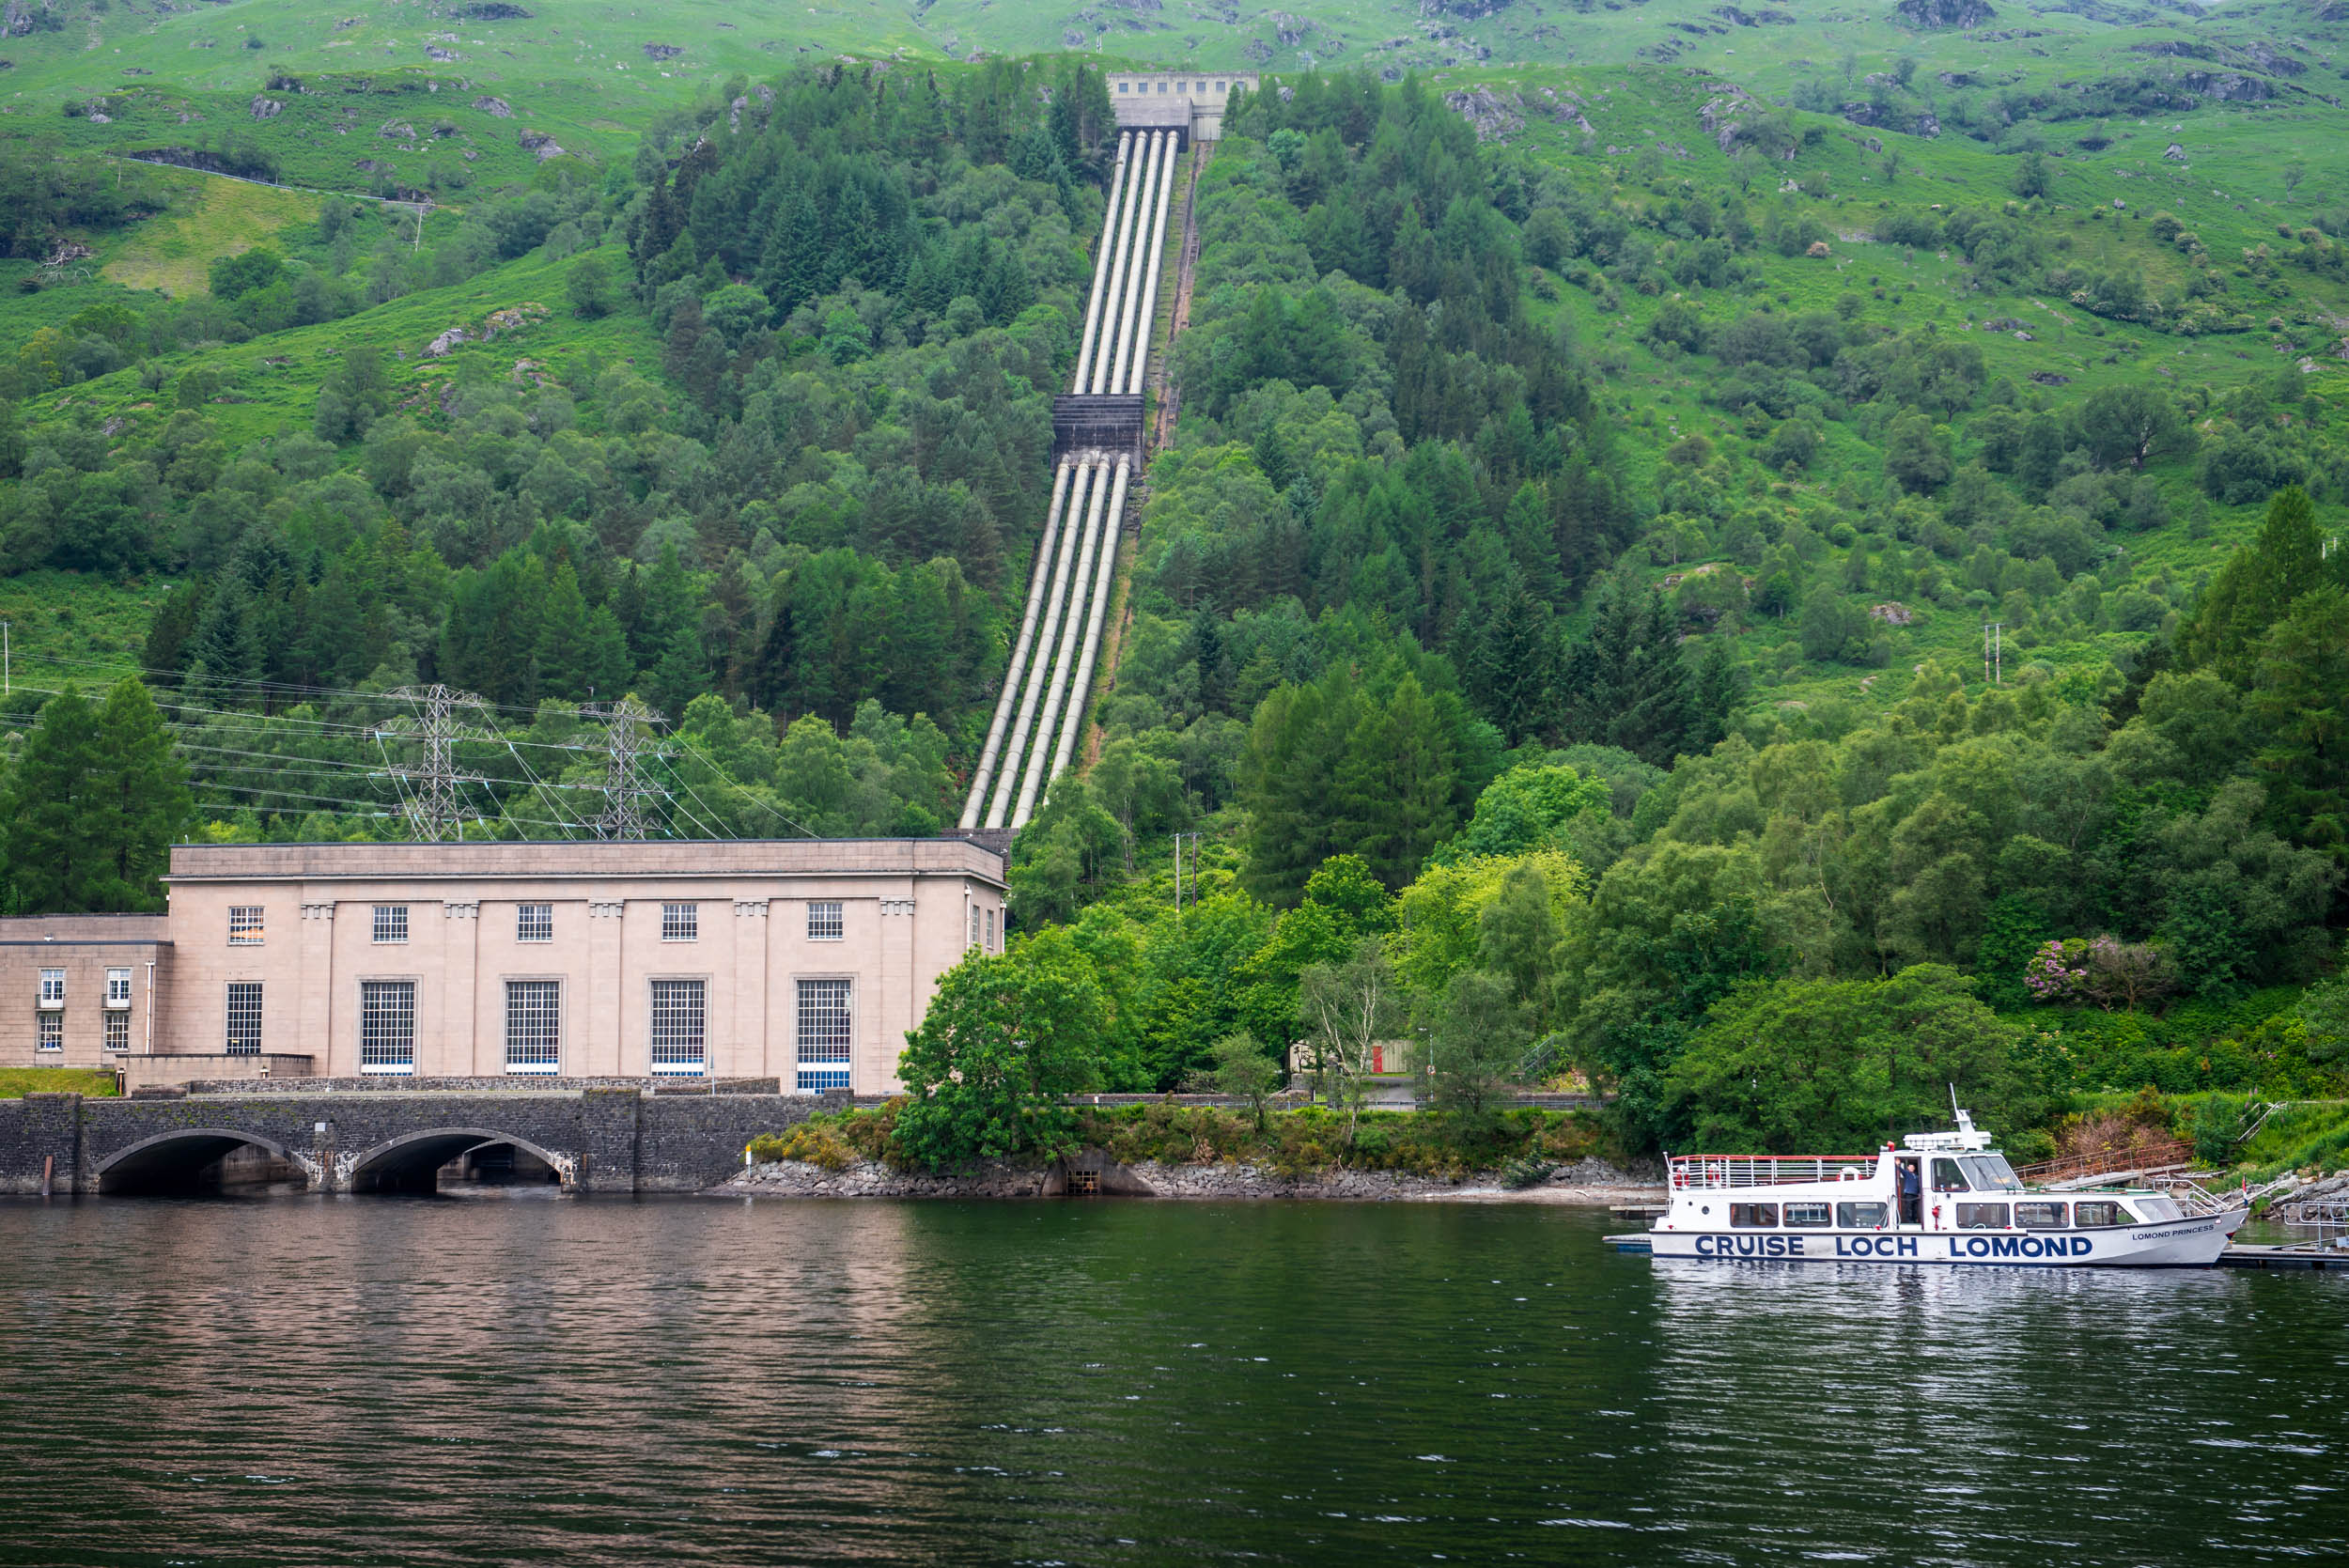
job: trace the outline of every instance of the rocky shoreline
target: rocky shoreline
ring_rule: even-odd
[[[1385,1202],[1407,1201],[1517,1202],[1599,1205],[1661,1203],[1663,1187],[1593,1157],[1557,1169],[1542,1183],[1516,1189],[1503,1186],[1499,1172],[1477,1172],[1455,1182],[1397,1172],[1340,1170],[1307,1177],[1285,1177],[1261,1166],[1235,1163],[1167,1166],[1151,1160],[1125,1167],[1089,1151],[1068,1164],[1029,1168],[995,1160],[965,1173],[943,1175],[894,1171],[877,1161],[860,1160],[837,1172],[801,1161],[770,1162],[748,1168],[709,1192],[728,1197],[1026,1199],[1065,1197],[1073,1193],[1209,1201],[1273,1199]]]

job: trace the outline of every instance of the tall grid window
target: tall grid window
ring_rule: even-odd
[[[707,1069],[705,981],[693,980],[658,980],[651,982],[650,1072],[657,1075],[699,1075]]]
[[[52,1008],[61,1006],[65,1000],[65,971],[62,968],[43,969],[39,971],[39,1002],[40,1006]]]
[[[226,1025],[224,1049],[230,1055],[259,1054],[262,1043],[263,985],[259,982],[229,982],[226,986]]]
[[[997,910],[990,907],[985,910],[985,944],[987,949],[991,952],[997,949]]]
[[[264,944],[264,908],[257,906],[229,907],[228,913],[228,944],[232,946],[256,946]]]
[[[371,940],[381,944],[404,943],[409,939],[409,910],[407,906],[375,906],[372,911]]]
[[[518,905],[517,924],[517,940],[523,942],[548,942],[552,940],[552,904],[541,904]]]
[[[852,982],[845,979],[801,979],[797,984],[797,1088],[802,1092],[817,1093],[850,1089],[850,1058],[853,1040]]]
[[[361,1069],[364,1074],[412,1075],[414,1068],[415,1014],[415,981],[362,981],[360,988],[360,1045]]]
[[[63,1013],[54,1011],[42,1011],[38,1016],[38,1029],[37,1048],[43,1052],[58,1052],[62,1050]]]
[[[130,1046],[130,1017],[127,1011],[117,1010],[105,1015],[102,1043],[103,1049],[110,1052],[127,1052]]]
[[[698,905],[688,903],[664,903],[661,907],[661,940],[667,941],[689,942],[698,940]]]
[[[110,968],[105,972],[105,1006],[111,1009],[127,1009],[132,1003],[132,970],[127,968]]]
[[[981,940],[981,912],[978,906],[971,906],[969,912],[969,932],[967,946],[972,948],[979,947]]]
[[[506,982],[506,1069],[508,1074],[553,1074],[559,1071],[561,1008],[560,982],[539,980]]]
[[[845,934],[844,905],[837,901],[810,902],[807,907],[807,939],[811,940],[842,940]]]

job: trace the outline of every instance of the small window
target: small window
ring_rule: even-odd
[[[1159,94],[1164,95],[1169,91],[1169,84],[1164,81],[1160,81],[1158,85],[1157,89]]]
[[[1936,1192],[1952,1192],[1968,1190],[1968,1185],[1958,1161],[1952,1158],[1937,1157],[1931,1161],[1931,1187]]]
[[[661,907],[661,940],[676,942],[691,942],[698,939],[698,904],[672,904],[664,903]]]
[[[978,907],[972,905],[969,911],[969,932],[967,946],[972,948],[979,947],[981,939],[981,912]]]
[[[1962,1230],[1989,1230],[2009,1228],[2009,1204],[2002,1203],[1959,1203],[1955,1206],[1957,1227]]]
[[[110,968],[106,971],[105,1006],[117,1009],[129,1008],[132,1000],[132,970],[127,968]]]
[[[262,945],[264,939],[264,908],[257,906],[230,907],[228,913],[228,943],[232,946],[248,946]]]
[[[262,1043],[263,986],[261,982],[229,982],[226,986],[226,1025],[223,1049],[229,1055],[254,1055],[260,1053]]]
[[[1127,82],[1121,81],[1118,85],[1118,91],[1121,93],[1127,93],[1130,91],[1130,84]]]
[[[62,1050],[63,1017],[61,1012],[44,1011],[38,1014],[39,1025],[37,1048],[40,1052],[58,1052]]]
[[[1888,1222],[1888,1205],[1880,1201],[1836,1203],[1837,1228],[1846,1230],[1873,1230],[1885,1228]]]
[[[1784,1224],[1791,1228],[1828,1228],[1830,1223],[1830,1204],[1823,1203],[1789,1203],[1784,1205]]]
[[[811,940],[841,940],[845,935],[844,906],[840,901],[812,902],[807,906],[807,939]]]
[[[2111,1201],[2081,1201],[2075,1205],[2075,1221],[2078,1228],[2092,1228],[2121,1225],[2130,1223],[2132,1219],[2119,1203]]]
[[[2066,1228],[2066,1205],[2060,1202],[2027,1202],[2015,1204],[2015,1222],[2017,1227],[2029,1230],[2061,1230]]]
[[[797,1089],[807,1094],[850,1089],[853,1038],[852,983],[845,979],[800,980],[797,986]]]
[[[705,981],[695,980],[656,980],[651,983],[651,1030],[649,1062],[650,1072],[660,1075],[699,1075],[707,1069]]]
[[[523,942],[548,942],[552,940],[552,904],[520,904],[517,914],[517,940]]]
[[[127,1011],[116,1010],[105,1015],[102,1044],[104,1050],[111,1052],[127,1052],[130,1046],[130,1017]]]
[[[553,1074],[558,1072],[561,1011],[560,983],[555,981],[510,981],[506,984],[506,1071],[510,1074]]]
[[[60,969],[43,969],[39,971],[39,1004],[43,1007],[60,1007],[65,1000],[65,970]]]
[[[1226,83],[1220,80],[1214,84],[1214,90],[1219,94],[1226,91]]]
[[[415,982],[410,981],[368,981],[361,983],[360,1039],[362,1073],[377,1075],[412,1075],[414,1071]]]
[[[997,927],[997,910],[990,907],[985,910],[986,944],[988,951],[998,951]]]
[[[409,937],[409,911],[407,906],[375,906],[372,912],[371,938],[373,942],[381,944],[405,943]]]
[[[1733,1227],[1771,1228],[1779,1224],[1779,1205],[1774,1203],[1730,1203],[1730,1222]]]

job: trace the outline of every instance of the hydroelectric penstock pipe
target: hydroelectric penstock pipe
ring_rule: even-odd
[[[1047,524],[1038,547],[1023,619],[1013,656],[1006,671],[980,758],[958,826],[965,831],[978,826],[1009,719],[1014,707],[1034,638],[1053,555],[1052,545],[1071,477],[1072,465],[1064,461],[1057,470]]]

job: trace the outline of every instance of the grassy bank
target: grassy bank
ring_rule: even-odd
[[[1167,1102],[1081,1110],[1076,1126],[1077,1141],[1128,1165],[1153,1160],[1167,1165],[1234,1163],[1257,1165],[1287,1179],[1347,1170],[1454,1179],[1490,1170],[1531,1182],[1552,1167],[1595,1156],[1620,1159],[1621,1154],[1597,1119],[1579,1112],[1519,1109],[1479,1119],[1447,1112],[1364,1111],[1348,1141],[1346,1118],[1320,1106],[1269,1112],[1261,1129],[1246,1110]],[[781,1135],[762,1136],[750,1145],[754,1160],[800,1160],[837,1172],[864,1157],[903,1169],[905,1159],[893,1136],[898,1101],[885,1107],[818,1115]]]
[[[117,1077],[111,1071],[61,1068],[0,1068],[0,1098],[22,1098],[25,1094],[44,1092],[75,1093],[93,1097],[110,1097],[116,1094]]]

